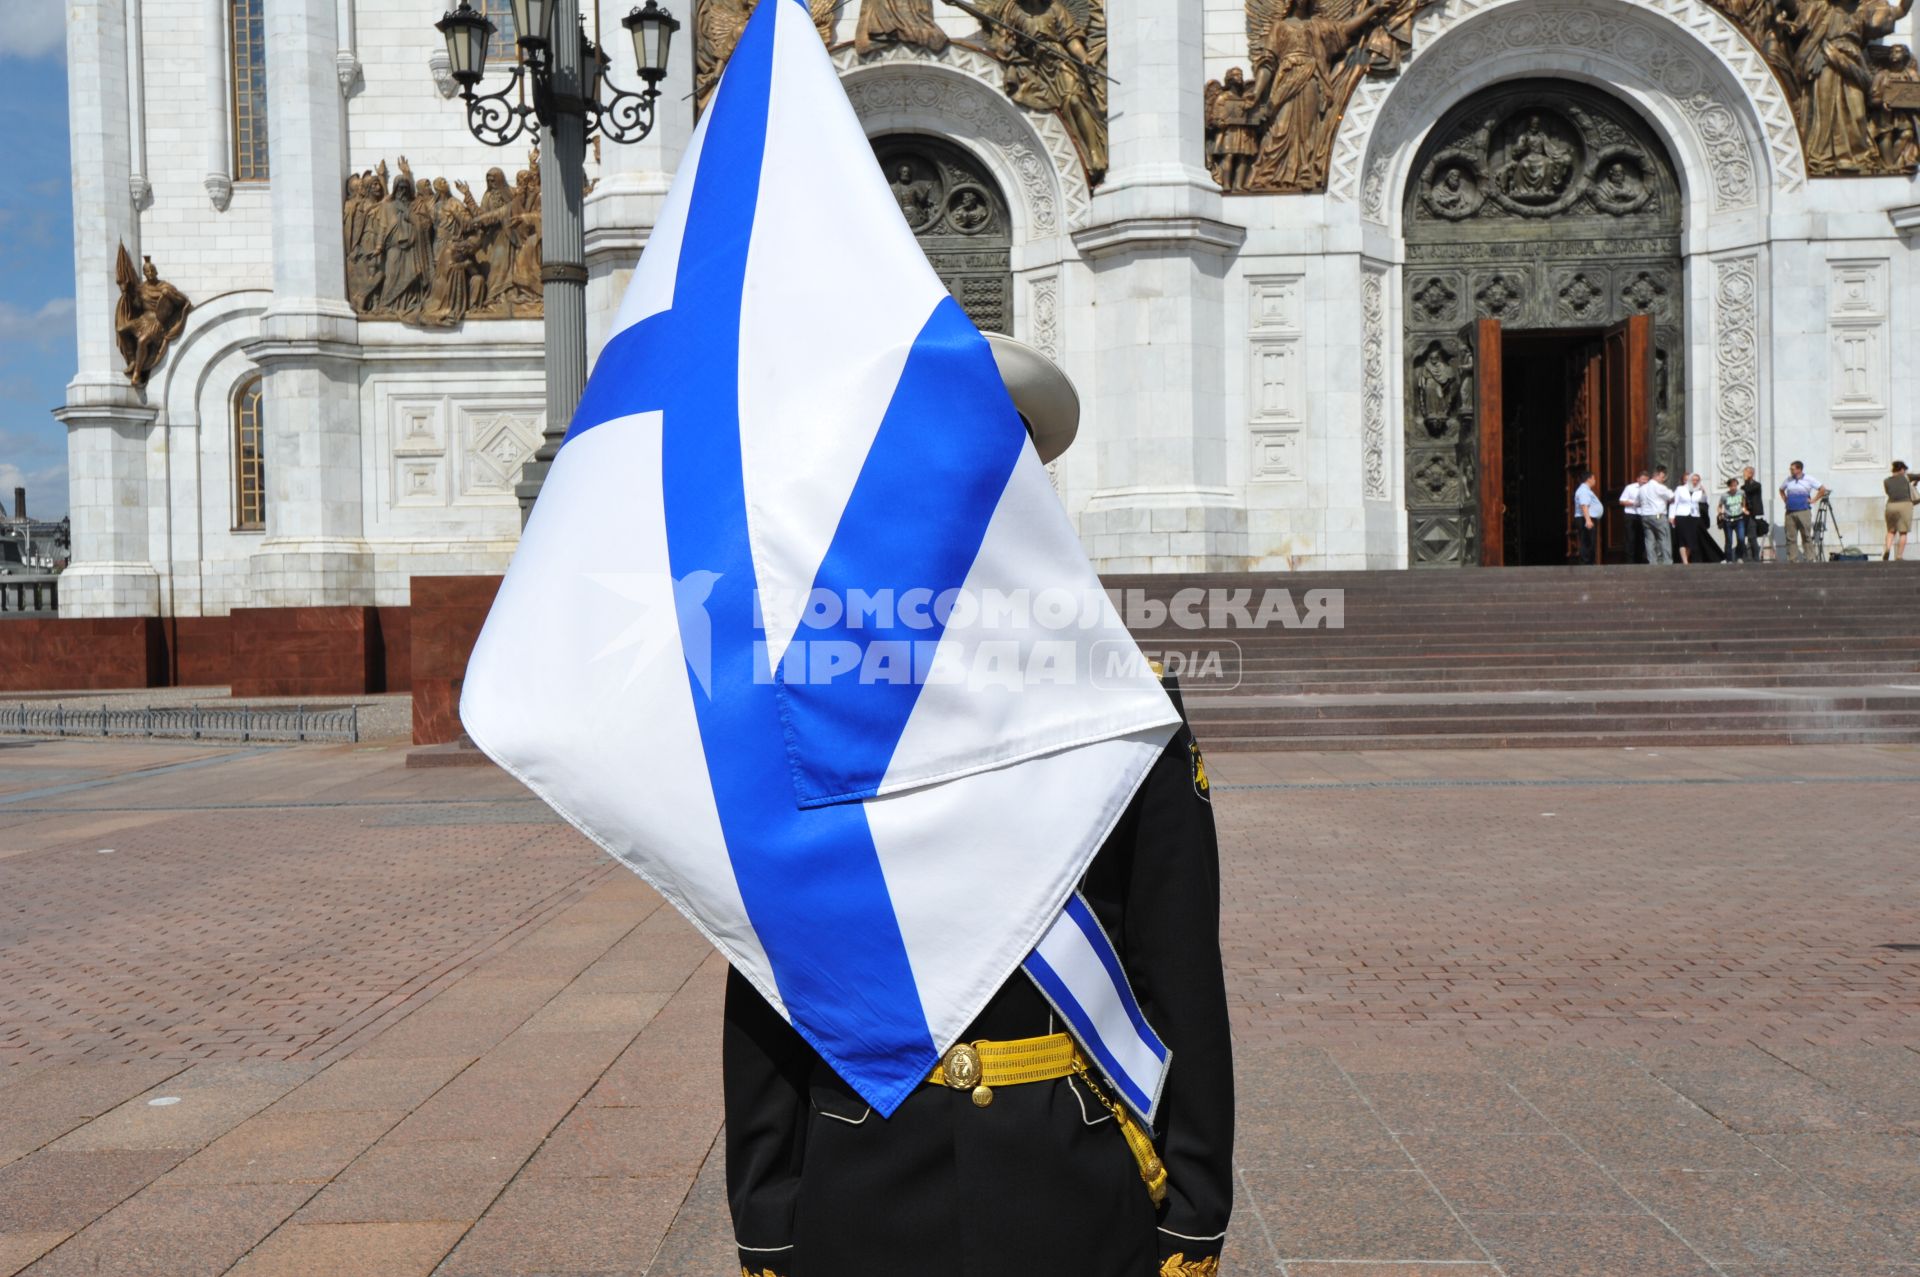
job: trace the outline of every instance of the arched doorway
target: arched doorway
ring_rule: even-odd
[[[933,267],[966,313],[981,330],[1012,334],[1011,224],[1006,202],[996,182],[972,156],[952,143],[924,134],[887,134],[872,139],[873,149],[896,199]]]
[[[1489,88],[1448,112],[1421,147],[1405,195],[1404,335],[1406,474],[1410,563],[1416,566],[1563,563],[1570,559],[1570,496],[1581,469],[1594,468],[1609,503],[1639,466],[1655,461],[1684,468],[1684,294],[1680,244],[1682,200],[1671,156],[1630,107],[1599,92],[1569,81],[1525,80]],[[1624,562],[1623,519],[1611,517],[1602,558]]]

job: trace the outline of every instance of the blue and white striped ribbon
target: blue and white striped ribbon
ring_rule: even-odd
[[[1170,1051],[1148,1023],[1131,988],[1111,941],[1084,898],[1076,892],[1022,966],[1115,1091],[1151,1127],[1170,1064]]]

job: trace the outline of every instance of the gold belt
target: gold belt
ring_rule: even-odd
[[[1112,1114],[1156,1206],[1165,1198],[1168,1175],[1148,1135],[1126,1107],[1109,1097],[1090,1072],[1089,1063],[1069,1033],[1055,1034],[1009,1041],[979,1041],[954,1045],[929,1074],[928,1083],[970,1092],[974,1105],[985,1108],[991,1104],[995,1087],[1054,1080],[1077,1074],[1090,1092]]]

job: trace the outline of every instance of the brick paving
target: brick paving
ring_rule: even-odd
[[[1238,1051],[1240,1191],[1227,1271],[1314,1277],[1893,1277],[1920,1277],[1920,954],[1878,946],[1918,942],[1910,802],[1920,749],[1839,746],[1808,749],[1243,754],[1213,759],[1225,874],[1224,935]],[[405,770],[401,749],[64,741],[0,743],[0,1274],[264,1274],[476,1277],[730,1274],[716,1066],[722,964],[673,912],[491,768]]]

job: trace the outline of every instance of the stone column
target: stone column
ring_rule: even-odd
[[[1202,7],[1183,0],[1143,0],[1109,31],[1110,168],[1094,198],[1089,225],[1073,237],[1094,272],[1099,353],[1088,414],[1099,486],[1082,510],[1081,530],[1098,568],[1108,571],[1214,570],[1241,568],[1247,554],[1244,505],[1229,484],[1225,410],[1224,277],[1246,231],[1224,219],[1220,194],[1204,166]]]
[[[365,541],[356,317],[346,300],[341,218],[345,155],[344,106],[338,89],[336,0],[275,0],[267,9],[270,176],[273,217],[273,299],[262,321],[263,333],[247,352],[263,369],[264,450],[268,480],[266,537],[250,561],[250,599],[254,606],[361,605],[373,603],[372,555]]]
[[[601,140],[598,182],[585,199],[585,257],[589,278],[587,289],[587,330],[589,358],[597,357],[692,132],[693,43],[693,0],[675,0],[671,7],[682,24],[670,46],[667,73],[660,86],[653,131],[641,142],[625,146]],[[644,87],[634,71],[632,42],[619,20],[634,7],[633,0],[597,0],[602,43],[613,64],[609,79],[632,92]]]
[[[63,406],[54,413],[68,428],[73,562],[61,581],[61,615],[81,617],[157,615],[157,576],[148,556],[149,489],[146,467],[147,434],[157,412],[123,374],[114,332],[116,251],[123,243],[137,264],[140,259],[139,223],[130,187],[132,167],[128,128],[128,36],[125,0],[71,0],[67,24],[76,289],[77,367]]]
[[[560,110],[544,133],[541,153],[543,326],[545,346],[546,402],[543,441],[533,458],[525,464],[515,488],[524,525],[584,391],[588,361],[583,216],[585,147],[585,116],[576,110]],[[554,98],[579,100],[585,84],[579,42],[556,37],[550,48],[551,85]],[[552,30],[566,33],[579,27],[579,0],[556,0]]]

